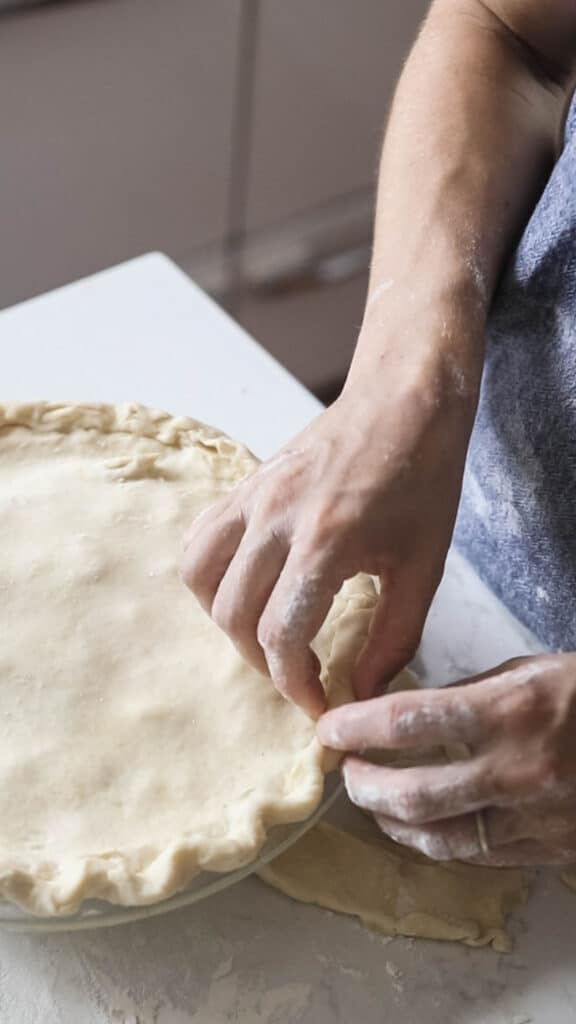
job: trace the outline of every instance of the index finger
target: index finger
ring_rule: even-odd
[[[260,620],[258,628],[258,641],[264,652],[272,680],[279,692],[302,707],[316,719],[325,710],[325,696],[319,676],[319,663],[310,645],[323,623],[342,580],[320,567],[305,566],[293,550],[287,560]]]
[[[337,750],[362,751],[379,748],[397,750],[440,744],[476,741],[481,731],[481,723],[477,708],[464,687],[458,691],[442,689],[399,692],[329,710],[318,722],[317,731],[318,738],[323,745]]]

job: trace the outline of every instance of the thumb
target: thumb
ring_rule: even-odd
[[[357,698],[361,700],[373,697],[381,685],[390,681],[413,657],[418,647],[428,610],[439,581],[436,576],[411,563],[400,567],[387,577],[381,577],[381,593],[372,618],[369,635],[358,657],[353,675],[353,687]]]

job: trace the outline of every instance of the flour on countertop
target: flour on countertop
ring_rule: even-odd
[[[196,979],[196,968],[190,959],[190,950],[198,951],[191,929],[189,942],[182,942],[182,932],[171,932],[168,918],[161,922],[148,922],[139,927],[117,928],[108,931],[60,936],[0,936],[0,1022],[12,1024],[71,1024],[73,1006],[81,1024],[190,1024],[200,1004],[203,1009],[207,1000]],[[222,989],[223,979],[230,976],[235,950],[231,942],[218,942],[219,958],[209,957],[199,966],[212,978],[207,997],[214,1000]],[[237,1016],[238,1024],[267,1023],[268,1018],[258,1016],[258,1002],[265,990],[243,992],[242,978],[236,977],[235,990],[239,1005],[247,1004],[246,1016]],[[139,971],[139,963],[157,963],[156,971]],[[228,1016],[210,1018],[210,1024],[228,1021]],[[301,1004],[301,993],[295,993],[294,1006]],[[291,1020],[288,1016],[278,1016],[278,1021]],[[284,992],[281,997],[285,1004],[289,996]]]
[[[368,979],[368,973],[352,966],[343,964],[339,966],[339,974],[355,979],[353,980],[364,981]]]
[[[262,978],[262,986],[255,987],[244,985],[240,974],[232,973],[223,978],[216,980],[210,987],[207,1000],[204,1006],[191,1015],[182,1020],[182,1024],[228,1024],[233,1020],[235,1024],[254,1024],[258,1022],[265,1024],[274,1021],[296,1024],[308,1009],[312,992],[312,985],[303,983],[290,983],[266,989],[265,978]],[[157,1024],[173,1024],[171,1016],[164,1021],[160,1018]],[[178,1020],[174,1024],[180,1024]]]
[[[385,964],[385,970],[392,980],[393,989],[397,995],[403,992],[405,987],[403,981],[401,980],[404,976],[404,972],[393,962],[388,960]]]
[[[403,976],[403,972],[394,962],[390,961],[386,961],[385,967],[386,971],[391,977],[395,978],[399,978]]]
[[[262,935],[257,922],[235,920],[239,936],[234,942],[217,934],[208,914],[169,915],[130,926],[65,935],[25,936],[0,934],[0,1024],[114,1024],[231,1024],[298,1024],[309,1009],[314,987],[308,982],[291,979],[281,984],[270,985],[264,964],[261,970],[237,970],[241,956],[259,949]],[[205,936],[206,942],[198,942],[199,934]]]

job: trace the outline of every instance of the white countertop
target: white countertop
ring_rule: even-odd
[[[516,950],[509,956],[437,943],[375,937],[350,919],[291,902],[252,878],[194,907],[145,922],[98,932],[36,937],[0,933],[0,1024],[336,1024],[573,1024],[576,1020],[576,899],[552,876],[541,877],[527,909],[515,919]],[[267,456],[308,421],[321,406],[162,255],[152,254],[0,313],[1,400],[39,398],[118,401],[135,400],[212,423],[248,444],[259,456]],[[444,682],[538,648],[456,554],[452,555],[426,631],[416,670],[427,680]]]

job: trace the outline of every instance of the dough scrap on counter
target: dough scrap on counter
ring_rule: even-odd
[[[506,928],[507,915],[526,901],[527,887],[522,871],[513,869],[492,869],[455,863],[437,864],[389,840],[374,829],[374,836],[352,834],[321,822],[285,852],[257,873],[263,881],[294,899],[360,918],[365,926],[381,934],[455,941],[471,946],[492,946],[497,952],[511,950],[511,940]]]

